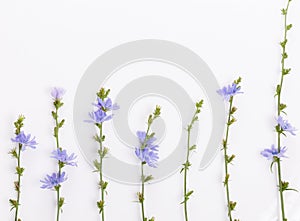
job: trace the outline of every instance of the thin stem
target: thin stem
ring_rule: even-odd
[[[146,220],[145,217],[144,200],[145,200],[144,195],[145,197],[145,187],[144,178],[145,180],[144,171],[144,164],[146,163],[142,162],[141,163],[141,190],[142,188],[141,193],[141,197],[140,195],[139,199],[141,206],[142,217],[142,221]],[[148,135],[150,128],[152,122],[150,122],[147,127],[145,140],[144,141],[141,147],[141,149],[144,149],[146,145]]]
[[[59,130],[58,115],[58,107],[55,107],[55,115],[56,113],[55,121],[56,129],[57,131],[55,132],[57,132],[55,137],[56,139],[56,148],[60,148],[59,144],[59,140],[58,135]]]
[[[56,148],[62,150],[60,146],[59,145],[59,136],[58,138],[59,132],[59,128],[60,128],[58,120],[58,111],[59,107],[55,105],[55,118],[54,116],[55,122],[55,127],[56,133],[55,131]],[[62,205],[60,201],[60,187],[59,185],[56,189],[57,195],[57,206],[56,221],[59,221],[60,217],[60,214]],[[58,176],[61,176],[61,172],[62,166],[60,161],[58,161]]]
[[[57,212],[56,221],[59,221],[60,211],[60,202],[59,204],[60,198],[60,187],[58,187],[56,191],[57,191]]]
[[[281,167],[280,161],[278,158],[277,162],[278,172],[278,176],[279,190],[280,194],[281,210],[282,220],[285,221],[287,220],[285,216],[284,198],[283,195],[282,186],[282,182]]]
[[[103,135],[102,124],[103,126],[102,122],[99,126],[100,140],[100,149],[99,160],[100,165],[99,176],[100,181],[101,195],[101,201],[103,206],[102,208],[101,215],[102,221],[104,221],[105,218],[104,213],[104,196],[105,192],[103,184],[104,184],[103,177],[103,156],[101,155],[103,152],[103,146],[102,139]]]
[[[142,188],[141,186],[142,190],[141,192],[142,196],[140,197],[142,197],[140,202],[141,204],[142,217],[142,221],[146,220],[145,219],[144,204],[144,193],[145,195],[144,191],[145,193],[144,188],[144,164],[142,161],[141,165],[141,169],[142,183]]]
[[[188,134],[187,139],[186,158],[185,163],[182,165],[185,166],[181,169],[180,174],[183,170],[184,172],[184,181],[183,185],[184,199],[182,203],[184,204],[184,213],[185,221],[188,221],[188,211],[187,202],[189,199],[189,198],[193,192],[192,190],[188,191],[187,188],[187,178],[188,170],[191,165],[189,161],[190,156],[190,152],[195,149],[196,149],[196,145],[191,146],[190,142],[191,132],[192,129],[194,124],[198,119],[198,116],[197,116],[201,111],[200,107],[201,108],[203,104],[203,100],[200,101],[195,104],[196,108],[190,123],[188,124],[187,129]]]
[[[226,195],[228,211],[228,216],[230,221],[232,221],[231,207],[230,204],[231,203],[230,198],[228,178],[229,178],[228,168],[227,153],[227,146],[229,133],[229,129],[231,120],[231,114],[233,99],[233,95],[230,99],[230,103],[229,107],[227,123],[226,132],[226,134],[223,147],[224,151],[224,159],[225,175],[225,179],[224,183],[226,190]]]
[[[55,113],[56,115],[55,120],[56,132],[55,136],[56,144],[56,148],[58,149],[60,148],[59,143],[59,136],[58,138],[59,131],[58,114],[58,108],[56,105],[55,109]],[[56,189],[57,193],[57,208],[56,221],[59,221],[60,213],[60,187],[59,187]],[[58,162],[58,174],[60,177],[61,173],[61,168],[59,160]]]
[[[139,201],[140,205],[141,203],[142,221],[147,221],[147,218],[145,218],[145,211],[144,207],[145,195],[145,180],[146,178],[144,174],[144,164],[146,164],[146,162],[144,161],[142,162],[141,163],[141,190],[142,188],[141,193],[138,193]],[[145,138],[140,148],[142,150],[144,150],[147,144],[147,141],[150,139],[151,135],[149,137],[149,134],[150,128],[153,122],[160,114],[160,107],[158,106],[157,105],[153,115],[151,113],[148,118],[147,127]],[[153,220],[152,217],[151,220]],[[149,177],[151,177],[150,175]]]
[[[17,200],[15,214],[15,221],[18,221],[18,212],[20,199],[20,195],[21,191],[20,192],[21,182],[21,173],[18,172],[18,181],[17,186],[18,184],[17,191],[18,189],[17,194]],[[21,152],[22,146],[23,145],[19,144],[18,152],[17,165],[18,168],[21,168]]]
[[[184,209],[185,221],[188,221],[188,217],[187,202],[186,195],[187,197],[187,172],[188,168],[187,166],[189,163],[189,158],[190,150],[189,152],[190,144],[190,135],[191,129],[189,126],[188,131],[188,135],[187,148],[187,152],[185,165],[184,170]]]
[[[291,0],[288,0],[287,6],[286,6],[284,14],[284,41],[283,39],[284,44],[282,44],[282,49],[281,68],[281,77],[279,87],[279,89],[277,93],[278,97],[277,98],[277,116],[280,116],[281,112],[280,106],[281,102],[281,95],[283,84],[285,72],[285,66],[286,52],[287,34],[288,30],[287,23],[287,17],[290,1]],[[278,183],[280,196],[281,212],[282,220],[285,221],[288,219],[285,216],[285,210],[283,192],[282,183],[281,164],[279,157],[276,161],[277,163],[277,167]],[[281,142],[281,134],[278,130],[277,135],[277,144],[278,152],[280,152]],[[280,126],[279,124],[278,127]]]

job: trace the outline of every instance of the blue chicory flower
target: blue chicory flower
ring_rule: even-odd
[[[106,99],[106,101],[102,100],[101,98],[97,97],[97,103],[95,104],[94,105],[100,109],[105,110],[103,111],[108,111],[115,110],[119,109],[119,106],[116,104],[112,104],[112,100],[109,98]]]
[[[147,139],[145,144],[144,147],[146,147],[152,150],[159,151],[157,150],[158,146],[159,145],[155,145],[153,144],[156,140],[156,138],[155,137],[151,137]],[[146,132],[142,131],[137,131],[137,133],[136,133],[139,140],[141,147],[144,143],[146,138]]]
[[[261,155],[265,157],[269,160],[273,160],[274,158],[278,158],[287,157],[284,155],[287,150],[287,148],[286,147],[280,148],[280,150],[279,152],[277,148],[275,148],[275,145],[273,144],[270,149],[264,149],[261,153]]]
[[[54,100],[61,100],[64,94],[65,94],[65,90],[63,88],[57,87],[53,87],[55,88],[52,88],[51,92],[51,96],[52,96]]]
[[[65,172],[60,173],[62,174],[57,173],[53,173],[51,176],[49,175],[48,174],[44,180],[39,180],[44,184],[40,187],[43,189],[53,189],[51,188],[56,187],[58,186],[68,178],[65,176]]]
[[[297,135],[293,132],[296,131],[296,128],[291,125],[287,120],[285,120],[280,116],[278,116],[277,121],[277,122],[280,126],[283,131],[286,131],[292,134],[293,135]]]
[[[92,120],[85,120],[85,122],[92,123],[101,123],[105,121],[109,121],[108,120],[112,119],[112,115],[107,115],[103,110],[99,109],[97,111],[91,112],[90,111],[89,115],[91,119]]]
[[[51,158],[53,158],[67,165],[73,166],[77,166],[77,162],[74,162],[74,161],[77,157],[73,152],[69,157],[68,155],[66,151],[67,150],[62,150],[58,148],[52,152],[52,154]]]
[[[240,92],[241,87],[238,87],[237,84],[233,83],[231,84],[233,85],[228,85],[227,87],[225,86],[222,88],[218,90],[217,89],[217,93],[223,97],[225,99],[223,100],[229,101],[231,97],[237,94],[243,93],[244,92]]]
[[[150,167],[152,167],[156,168],[157,166],[157,162],[159,158],[158,155],[158,145],[154,145],[153,142],[157,139],[153,137],[152,137],[146,140],[146,133],[142,131],[138,131],[137,134],[140,144],[140,146],[136,148],[135,149],[135,153],[138,158],[143,162],[147,163]]]
[[[27,147],[32,147],[30,148],[35,149],[37,144],[36,140],[35,142],[35,138],[34,136],[31,140],[30,137],[31,139],[31,134],[25,135],[25,134],[22,130],[15,138],[11,138],[11,141],[17,143],[21,144],[22,146],[22,150],[23,152],[26,148]]]

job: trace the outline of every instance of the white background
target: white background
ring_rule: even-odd
[[[135,40],[151,38],[168,40],[184,45],[198,54],[211,68],[221,85],[229,83],[240,74],[243,78],[242,86],[244,94],[236,98],[236,105],[239,109],[236,115],[239,122],[232,127],[229,150],[238,156],[231,170],[231,189],[232,199],[238,202],[235,217],[245,220],[271,221],[276,220],[277,196],[274,174],[270,173],[268,162],[259,155],[260,151],[275,142],[275,134],[273,130],[275,112],[274,87],[279,80],[280,62],[280,48],[278,44],[282,40],[283,26],[283,17],[279,14],[286,1],[231,0],[225,1],[176,1],[166,0],[142,1],[138,0],[118,1],[90,1],[76,0],[44,1],[38,0],[14,1],[2,1],[0,3],[0,96],[1,100],[0,123],[0,220],[13,220],[13,212],[9,211],[8,199],[15,197],[13,182],[16,178],[14,171],[15,163],[7,153],[13,146],[9,139],[13,136],[13,123],[20,113],[26,115],[25,130],[35,135],[39,144],[37,150],[29,150],[22,153],[22,162],[25,168],[23,180],[20,213],[22,220],[55,220],[55,193],[47,190],[41,190],[39,180],[46,174],[56,169],[55,162],[48,157],[54,146],[52,134],[53,124],[50,113],[52,107],[49,91],[52,86],[63,86],[68,91],[64,98],[65,105],[61,115],[68,120],[62,132],[61,142],[65,148],[78,154],[79,168],[67,168],[69,180],[63,185],[63,194],[67,200],[60,220],[99,220],[95,202],[98,198],[96,186],[97,177],[81,155],[73,132],[72,119],[73,100],[77,86],[84,72],[94,59],[106,51],[120,44]],[[193,166],[190,172],[190,187],[196,191],[189,202],[190,220],[200,220],[219,221],[226,219],[226,211],[224,193],[222,182],[223,173],[222,154],[218,154],[214,162],[204,171],[198,171],[197,166],[201,157],[201,150],[192,157]],[[289,34],[288,51],[289,55],[288,64],[292,69],[292,74],[286,77],[284,84],[283,101],[288,104],[289,121],[300,129],[299,111],[300,53],[300,1],[292,1],[289,20],[295,25]],[[161,182],[147,186],[146,208],[149,216],[154,215],[157,220],[183,220],[183,210],[179,203],[182,198],[182,176],[178,173]],[[134,202],[138,186],[131,186],[109,181],[106,212],[108,221],[125,220],[140,221],[139,205]],[[300,137],[283,138],[283,142],[288,148],[288,158],[283,163],[283,178],[290,181],[294,188],[300,189],[300,152],[299,148]],[[300,193],[286,193],[286,210],[290,221],[300,221]]]

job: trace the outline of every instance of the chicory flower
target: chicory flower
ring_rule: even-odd
[[[35,138],[34,136],[31,140],[30,137],[31,139],[31,134],[25,135],[25,134],[22,130],[15,138],[11,138],[11,141],[17,143],[21,144],[22,146],[22,150],[23,152],[26,148],[27,147],[32,147],[30,148],[35,149],[37,144],[36,140],[35,142]]]

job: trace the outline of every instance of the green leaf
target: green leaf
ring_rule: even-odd
[[[276,132],[280,133],[284,132],[283,131],[280,125],[276,125],[275,128]]]
[[[230,201],[228,206],[231,211],[235,209],[237,203],[232,201]]]
[[[110,89],[106,90],[104,89],[106,88],[102,88],[98,91],[100,92],[97,92],[97,96],[102,99],[102,100],[106,98],[110,92]]]
[[[57,116],[56,112],[52,111],[51,114],[52,112],[52,117],[55,119],[57,119],[58,116]]]
[[[99,136],[97,134],[93,136],[93,137],[96,142],[101,143],[102,142]]]
[[[53,133],[54,137],[58,137],[58,128],[56,127],[54,127],[54,135]]]
[[[227,123],[228,125],[229,126],[236,122],[237,121],[233,116],[230,121]]]
[[[231,163],[235,157],[234,153],[233,155],[230,156],[226,155],[226,158],[225,156],[227,163]]]
[[[152,175],[147,175],[149,176],[143,177],[143,182],[149,182],[149,181],[154,179]]]
[[[277,85],[276,90],[277,95],[279,95],[281,91],[281,86],[279,85]]]
[[[161,112],[161,107],[158,105],[156,105],[156,107],[154,111],[153,115],[156,117],[160,116]]]
[[[21,167],[16,167],[16,173],[21,176],[22,176],[23,173],[25,169]]]
[[[225,149],[227,145],[227,142],[224,138],[222,141],[223,148]]]
[[[287,108],[287,105],[282,103],[279,105],[280,112],[281,111],[282,111]]]
[[[148,117],[148,126],[150,123],[151,125],[153,121],[153,117],[151,113]]]
[[[291,68],[287,68],[289,69],[283,69],[283,70],[282,74],[285,75],[289,74],[291,70]]]
[[[100,200],[101,201],[97,201],[97,206],[99,209],[99,213],[100,215],[103,211],[104,207],[104,201]]]
[[[60,129],[64,124],[65,120],[63,118],[60,123],[59,122],[58,126]]]
[[[15,189],[18,193],[20,190],[19,182],[17,181],[15,181],[14,184]]]
[[[59,191],[59,190],[61,186],[60,184],[55,186],[54,185],[54,189],[57,191]]]
[[[230,113],[231,115],[235,113],[237,110],[237,108],[236,107],[232,107]]]
[[[64,103],[59,100],[57,100],[54,102],[54,106],[58,109],[64,105]]]
[[[289,182],[281,181],[281,188],[282,192],[285,191],[294,191],[299,192],[295,189],[291,188],[289,188]],[[280,190],[280,187],[279,188]]]
[[[190,196],[192,195],[194,191],[192,190],[189,191],[185,194],[184,199],[180,204],[182,204],[188,201]]]
[[[19,205],[16,200],[10,199],[9,198],[9,202],[11,206],[10,212],[12,209],[13,211],[13,209],[18,207]]]
[[[185,162],[187,163],[182,164],[184,167],[184,169],[188,170],[191,165],[192,164],[188,161]]]
[[[60,197],[58,205],[60,209],[63,205],[64,203],[64,198],[62,197]]]
[[[100,172],[100,168],[101,166],[99,161],[98,160],[94,160],[93,162],[94,166],[96,169],[96,170],[92,172]]]
[[[189,147],[189,151],[195,150],[197,146],[195,145],[191,145],[193,146]]]
[[[196,108],[198,109],[202,108],[203,102],[205,101],[201,100],[200,101],[196,103]]]
[[[18,158],[18,154],[17,153],[16,148],[13,148],[9,153],[12,157],[17,159]]]
[[[238,85],[241,81],[243,79],[240,77],[237,78],[239,79],[234,80],[234,83]]]
[[[144,201],[144,197],[142,193],[138,192],[137,194],[139,202],[142,203]]]
[[[286,29],[287,27],[287,30],[290,30],[292,28],[292,24],[288,24],[290,25],[287,25]]]
[[[98,149],[98,154],[99,154],[101,158],[103,158],[108,154],[109,150],[107,147],[104,147],[101,153],[100,149],[99,151]]]
[[[285,51],[282,55],[283,60],[284,59],[287,59],[288,57],[288,55]]]
[[[226,174],[225,179],[223,183],[224,183],[224,186],[228,184],[229,179],[230,175],[228,174]]]
[[[283,40],[285,41],[280,42],[281,47],[284,48],[285,47],[287,43],[287,39]]]
[[[189,191],[186,195],[186,197],[187,197],[191,196],[194,191],[193,190]]]
[[[99,188],[105,190],[107,188],[108,182],[104,181],[101,182],[100,180],[99,184]]]
[[[270,170],[273,174],[273,170],[272,170],[274,163],[276,163],[278,158],[277,158],[273,160],[270,166]]]

